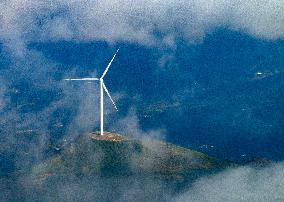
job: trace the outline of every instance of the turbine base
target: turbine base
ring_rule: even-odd
[[[89,134],[88,135],[91,140],[96,140],[107,141],[111,141],[118,142],[122,141],[126,139],[125,137],[116,133],[113,133],[104,131],[102,136],[100,131],[95,131],[97,132],[93,132]]]

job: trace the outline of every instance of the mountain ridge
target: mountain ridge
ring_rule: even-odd
[[[160,178],[164,180],[172,179],[173,180],[182,180],[187,178],[190,174],[192,179],[196,178],[198,174],[216,172],[232,165],[228,162],[211,157],[206,154],[189,149],[162,141],[149,139],[137,138],[131,138],[117,134],[105,132],[104,136],[100,136],[98,132],[77,137],[69,146],[67,146],[58,154],[35,166],[32,170],[33,179],[47,179],[58,175],[67,176],[70,174],[83,177],[95,175],[116,176],[149,174]]]

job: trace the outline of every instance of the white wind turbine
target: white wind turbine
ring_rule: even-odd
[[[100,134],[103,135],[104,127],[104,91],[106,92],[114,106],[117,111],[119,111],[118,110],[115,103],[112,98],[105,84],[103,79],[108,71],[108,70],[116,56],[119,50],[120,49],[118,49],[111,60],[100,78],[78,78],[74,79],[68,78],[70,79],[65,79],[63,80],[70,81],[99,81],[100,83],[100,132],[101,130]]]

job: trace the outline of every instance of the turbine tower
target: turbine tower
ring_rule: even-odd
[[[72,78],[65,79],[63,80],[70,81],[99,81],[100,83],[100,134],[103,135],[104,129],[104,91],[105,91],[114,106],[114,108],[118,111],[117,107],[104,83],[104,80],[103,80],[107,73],[109,69],[119,50],[120,49],[118,49],[112,58],[105,70],[100,78],[76,78],[72,79]]]

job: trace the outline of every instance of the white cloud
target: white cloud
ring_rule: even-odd
[[[234,0],[230,1],[220,0],[192,0],[188,1],[184,0],[171,0],[167,1],[157,0],[147,0],[143,1],[135,0],[108,0],[102,1],[80,0],[45,1],[33,0],[13,0],[9,1],[1,1],[0,22],[0,38],[19,52],[23,51],[25,43],[37,40],[105,40],[109,42],[124,41],[139,43],[146,45],[161,44],[168,45],[168,39],[172,39],[176,37],[181,37],[185,38],[190,42],[201,42],[204,35],[217,27],[224,26],[236,30],[242,31],[256,37],[270,40],[283,39],[284,35],[284,5],[282,0]],[[162,37],[158,39],[156,33],[159,33]]]
[[[139,138],[141,138],[146,142],[148,142],[149,139],[162,139],[166,138],[162,135],[166,133],[165,132],[163,129],[159,129],[147,131],[143,131],[140,126],[139,119],[134,108],[130,108],[130,109],[126,115],[126,116],[120,119],[115,123],[113,125],[111,128],[112,131],[116,131],[116,130],[120,133],[125,135],[128,136]]]
[[[201,179],[194,183],[190,190],[181,196],[180,196],[173,201],[181,202],[190,201],[195,202],[200,201],[208,201],[212,202],[227,201],[235,202],[244,201],[258,202],[265,201],[284,201],[284,192],[283,188],[284,184],[284,163],[279,163],[265,168],[260,168],[242,167],[229,170],[223,172],[217,175]]]
[[[263,0],[249,0],[247,1],[237,0],[234,5],[232,16],[230,20],[230,27],[233,29],[244,31],[254,36],[261,38],[273,40],[276,39],[283,39],[284,35],[284,25],[283,27],[284,19],[284,4],[282,0],[269,0],[271,1]]]
[[[98,82],[94,83],[83,83],[85,82],[76,85],[80,85],[79,89],[74,89],[76,88],[72,87],[72,83],[69,82],[65,84],[65,93],[68,100],[73,104],[75,104],[71,102],[78,102],[78,110],[68,129],[68,136],[72,135],[73,137],[93,130],[94,126],[96,126],[98,130],[99,122],[99,93]],[[69,87],[66,85],[70,85]]]

